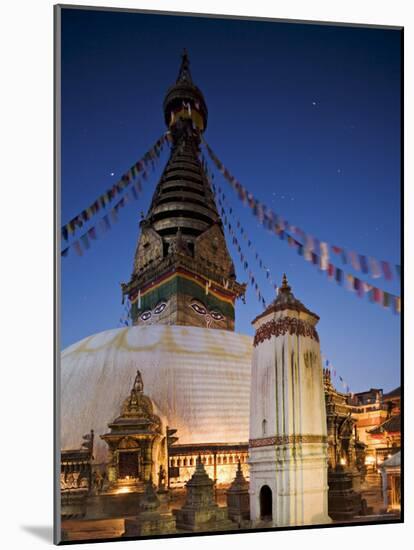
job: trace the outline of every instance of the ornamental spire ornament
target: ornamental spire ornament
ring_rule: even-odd
[[[178,76],[176,82],[185,81],[192,83],[192,79],[191,75],[190,68],[189,69],[190,63],[188,53],[186,48],[184,48],[182,55],[182,60]]]

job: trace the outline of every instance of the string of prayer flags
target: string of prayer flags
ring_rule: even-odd
[[[118,213],[120,209],[124,207],[130,202],[138,199],[139,190],[142,190],[142,186],[139,180],[137,180],[131,190],[118,201],[111,210],[98,221],[96,226],[92,226],[75,241],[66,247],[61,252],[61,257],[66,258],[69,254],[69,252],[72,248],[78,256],[82,256],[84,251],[89,250],[91,245],[91,241],[97,240],[99,235],[101,236],[109,231],[114,223],[118,222]]]
[[[112,201],[141,174],[144,179],[147,180],[147,168],[150,163],[153,170],[155,166],[154,160],[158,159],[165,144],[169,139],[169,135],[165,134],[158,139],[150,150],[146,152],[144,156],[138,161],[132,165],[130,169],[121,176],[120,180],[116,183],[90,205],[61,228],[61,235],[63,240],[68,241],[71,236],[102,209],[106,208],[108,204]]]
[[[308,261],[312,260],[312,252],[316,254],[322,258],[320,265],[321,270],[327,270],[330,260],[331,253],[340,259],[343,265],[351,265],[355,270],[375,278],[383,277],[387,280],[392,280],[395,274],[400,279],[400,265],[395,265],[393,270],[390,262],[384,261],[378,261],[377,259],[350,251],[336,245],[331,245],[308,234],[296,226],[290,225],[279,215],[273,212],[253,196],[224,166],[201,135],[201,139],[207,150],[209,156],[219,171],[223,175],[235,192],[238,197],[243,203],[248,205],[261,224],[266,228],[278,234],[281,240],[284,240],[286,230],[300,237],[305,247],[304,256]]]
[[[222,216],[227,219],[226,211],[224,205],[228,208],[229,213],[232,217],[240,234],[245,241],[247,245],[254,253],[255,258],[260,267],[264,272],[267,280],[274,290],[278,289],[277,288],[277,284],[271,281],[274,280],[271,274],[270,270],[265,264],[259,254],[254,248],[250,239],[248,239],[246,232],[240,222],[236,217],[232,209],[227,200],[226,196],[222,190],[219,184],[215,185],[211,180],[210,182],[218,201],[221,208]],[[234,236],[233,239],[234,242]]]
[[[400,298],[373,286],[336,266],[330,261],[329,246],[326,242],[322,242],[295,226],[291,225],[285,220],[257,201],[244,187],[242,195],[247,197],[247,203],[258,218],[262,217],[266,222],[262,224],[290,246],[296,249],[297,253],[321,271],[326,272],[329,280],[334,281],[341,287],[346,280],[348,290],[355,293],[361,298],[367,294],[372,302],[389,309],[391,303],[393,312],[398,314],[400,310]],[[380,262],[372,257],[367,258],[352,251],[348,253],[341,247],[333,246],[332,251],[341,258],[343,264],[351,264],[356,270],[365,271],[370,266],[373,278],[383,275],[388,281],[392,276],[390,264],[384,261]],[[241,184],[226,170],[202,137],[210,157],[216,165],[218,169],[226,178],[239,196]],[[292,234],[298,235],[303,242],[298,241]],[[226,215],[223,221],[227,222]]]
[[[246,273],[247,273],[250,284],[254,290],[258,300],[262,307],[266,308],[266,302],[259,288],[255,278],[252,272],[249,268],[249,265],[246,259],[239,242],[234,232],[231,223],[227,219],[227,217],[224,217],[226,226],[232,238],[232,242],[235,247],[236,248],[240,258],[240,260]],[[224,209],[219,199],[218,200],[223,213]],[[207,285],[206,286],[206,293],[208,292]]]

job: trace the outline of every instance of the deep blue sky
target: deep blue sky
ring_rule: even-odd
[[[290,221],[322,240],[400,264],[400,32],[396,30],[365,29],[343,27],[64,9],[62,15],[62,223],[67,222],[113,184],[165,131],[161,105],[167,88],[176,80],[183,46],[189,50],[193,79],[203,91],[210,111],[205,137],[225,165],[251,192]],[[249,209],[243,207],[221,177],[216,176],[264,260],[279,280],[285,270],[296,296],[320,316],[319,331],[322,350],[354,392],[377,386],[389,390],[400,384],[400,318],[334,284],[281,241],[258,226]],[[160,171],[168,156],[164,151],[157,173],[151,177],[140,200],[121,210],[120,221],[81,258],[71,254],[62,261],[62,348],[90,334],[118,326],[122,308],[119,282],[129,280],[137,237],[140,210],[146,212]],[[236,331],[252,334],[251,320],[262,310],[250,288],[246,305],[237,304]],[[268,302],[273,293],[251,255],[249,259]],[[228,238],[239,281],[248,281],[233,246]],[[399,286],[380,279],[379,286],[399,295]]]

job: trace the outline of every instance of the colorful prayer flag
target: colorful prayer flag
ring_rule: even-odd
[[[362,272],[366,274],[370,273],[369,272],[369,269],[367,260],[366,256],[363,255],[359,255],[359,260]]]
[[[78,256],[82,256],[83,254],[83,252],[79,241],[78,240],[73,243],[73,246]]]
[[[339,268],[336,268],[335,273],[335,278],[338,284],[341,285],[342,285],[343,281],[343,270]]]
[[[87,234],[83,234],[80,238],[83,244],[85,249],[89,249],[90,247],[89,239]]]
[[[390,264],[386,261],[381,261],[381,264],[384,276],[386,280],[392,280],[392,272],[390,266]]]
[[[371,272],[371,276],[374,278],[378,278],[381,277],[381,270],[378,262],[375,258],[371,257],[369,257],[368,260]]]
[[[358,255],[353,251],[349,251],[348,254],[351,260],[351,264],[354,269],[358,271],[360,271],[361,267],[359,262]]]

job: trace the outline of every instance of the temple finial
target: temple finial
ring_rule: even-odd
[[[189,67],[190,63],[188,53],[186,48],[184,48],[183,51],[181,64],[177,80],[177,83],[181,81],[193,82],[192,81],[191,73]]]
[[[142,392],[143,390],[143,382],[141,374],[139,370],[137,370],[137,372],[134,383],[133,387],[133,391]]]
[[[288,293],[291,291],[291,287],[289,286],[286,274],[285,272],[283,275],[282,282],[282,284],[280,288],[279,287],[279,292]]]

